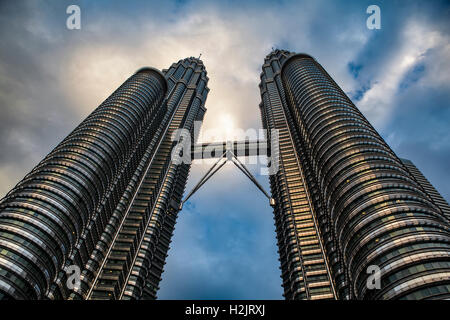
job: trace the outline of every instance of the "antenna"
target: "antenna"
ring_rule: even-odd
[[[199,60],[202,54],[201,52],[198,58]]]

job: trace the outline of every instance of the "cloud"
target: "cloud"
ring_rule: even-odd
[[[373,124],[379,128],[383,128],[383,124],[391,115],[396,106],[392,104],[399,90],[402,85],[406,76],[421,65],[428,51],[440,45],[444,41],[449,41],[436,31],[415,23],[414,18],[410,21],[406,21],[401,33],[398,45],[396,49],[384,62],[372,76],[373,85],[365,92],[358,105],[363,112],[371,119]]]

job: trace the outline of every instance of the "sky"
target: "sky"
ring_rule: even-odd
[[[202,129],[202,141],[217,141],[227,139],[238,129],[260,128],[258,82],[264,57],[274,48],[307,53],[316,58],[359,108],[399,156],[412,160],[446,199],[450,199],[450,33],[450,3],[446,1],[226,1],[65,1],[19,1],[0,1],[0,198],[4,195],[78,124],[136,70],[148,65],[162,70],[180,59],[201,54],[208,73],[210,91],[206,104],[207,111]],[[273,216],[267,200],[237,168],[228,163],[195,194],[180,212],[158,296],[162,299],[283,299]],[[81,30],[68,30],[66,8],[73,3],[81,8]],[[374,3],[381,9],[381,29],[368,29],[366,8]],[[208,164],[193,163],[187,187],[189,191],[208,169]],[[268,177],[259,175],[258,165],[249,165],[265,189],[269,190]]]

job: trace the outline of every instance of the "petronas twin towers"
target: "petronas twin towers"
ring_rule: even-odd
[[[143,68],[133,75],[99,106],[5,196],[0,203],[0,299],[155,299],[177,216],[180,210],[190,165],[173,161],[172,151],[176,143],[172,138],[176,129],[185,129],[194,136],[194,122],[203,120],[208,92],[206,70],[201,60],[193,57],[178,61],[163,72],[150,68]],[[270,151],[277,154],[278,170],[270,176],[270,181],[280,259],[282,284],[285,299],[450,299],[450,208],[446,202],[410,161],[398,158],[367,120],[321,66],[311,56],[275,49],[264,60],[260,84],[261,98],[260,111],[264,128],[277,130],[278,146]]]

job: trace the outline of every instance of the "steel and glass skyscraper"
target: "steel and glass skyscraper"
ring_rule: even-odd
[[[308,55],[274,49],[265,59],[262,69],[260,86],[261,98],[260,110],[263,125],[267,130],[267,142],[278,138],[278,145],[270,148],[270,161],[279,161],[270,177],[272,199],[261,187],[234,154],[237,166],[266,194],[273,206],[285,299],[450,299],[450,206],[411,162],[398,157],[317,61]],[[163,72],[150,68],[143,68],[133,75],[96,109],[0,201],[0,299],[155,299],[177,216],[180,209],[190,165],[173,160],[176,129],[186,129],[195,138],[194,121],[203,119],[208,92],[206,70],[201,60],[191,57],[177,62]],[[69,271],[74,265],[80,269],[79,283],[73,283]],[[260,143],[230,143],[247,148],[243,154]],[[211,153],[210,157],[228,157],[228,151]],[[192,150],[202,150],[209,144],[201,144]],[[370,270],[381,271],[373,275]]]
[[[105,299],[154,298],[159,281],[189,169],[188,164],[176,165],[171,163],[172,134],[177,128],[193,129],[193,121],[202,119],[206,110],[204,106],[208,94],[206,70],[201,60],[189,57],[174,64],[162,73],[153,68],[143,68],[133,75],[96,109],[25,177],[0,203],[0,299]],[[81,268],[81,284],[71,290],[67,285],[67,268],[74,265]]]
[[[432,190],[407,162],[402,162],[318,62],[309,55],[297,54],[282,50],[275,50],[266,57],[262,70],[260,88],[262,100],[260,107],[264,128],[279,129],[280,143],[280,171],[270,178],[272,193],[276,200],[275,217],[284,291],[286,299],[397,299],[450,298],[450,241],[449,222],[444,200],[435,195]],[[380,268],[380,288],[370,289],[367,282],[371,265]]]

